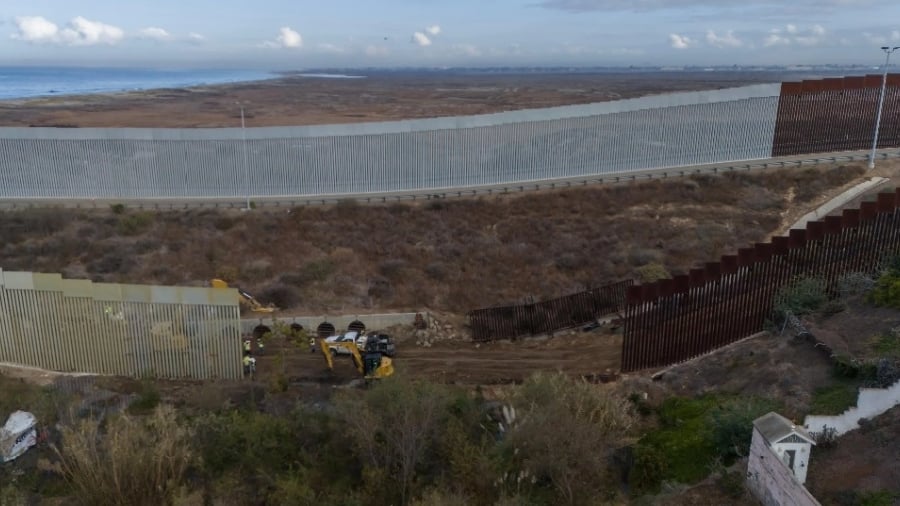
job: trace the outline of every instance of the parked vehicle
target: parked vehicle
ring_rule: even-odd
[[[331,336],[324,340],[332,354],[339,355],[350,355],[351,353],[348,348],[336,344],[339,343],[356,343],[359,336],[359,332],[354,331],[350,331],[345,333]]]

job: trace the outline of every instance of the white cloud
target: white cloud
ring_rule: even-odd
[[[749,7],[757,7],[769,9],[775,8],[784,9],[786,3],[782,0],[539,0],[536,4],[542,7],[573,12],[607,11],[623,11],[642,12],[673,9],[688,9],[698,7],[714,8],[718,10],[731,10],[739,12],[745,10]],[[890,0],[792,0],[791,6],[819,12],[824,10],[833,12],[837,9],[850,7],[859,9],[865,7],[871,7],[879,5],[894,5]]]
[[[806,29],[802,29],[793,24],[788,24],[783,28],[773,28],[763,40],[764,47],[783,46],[794,44],[805,46],[814,46],[822,44],[826,39],[827,30],[822,26],[817,24]]]
[[[429,34],[433,36],[439,35],[441,32],[441,27],[438,25],[433,25],[426,28],[425,31]]]
[[[142,38],[151,39],[161,41],[166,41],[172,39],[172,35],[163,28],[155,27],[148,27],[140,30],[138,35]]]
[[[71,45],[88,45],[105,44],[112,45],[117,43],[124,38],[124,31],[120,28],[97,21],[92,21],[80,16],[78,16],[69,22],[69,24],[59,33],[62,40]]]
[[[364,48],[364,52],[367,56],[371,56],[375,57],[388,55],[389,51],[387,47],[370,44]]]
[[[781,35],[780,30],[773,30],[767,35],[763,41],[763,46],[769,47],[779,45],[787,45],[791,43],[790,38]]]
[[[335,54],[342,54],[347,51],[343,48],[331,43],[320,43],[316,45],[316,48],[319,52]]]
[[[670,46],[675,49],[686,49],[690,47],[694,44],[694,41],[688,37],[673,33],[669,35]]]
[[[17,32],[12,35],[12,38],[29,42],[56,42],[58,39],[58,29],[57,25],[40,16],[24,16],[15,18]]]
[[[279,33],[279,35],[276,39],[278,46],[285,48],[301,48],[304,43],[300,34],[289,27],[281,27]]]
[[[470,44],[455,44],[450,48],[457,54],[473,57],[477,57],[482,55],[481,50],[477,46]]]
[[[706,34],[706,40],[708,44],[719,48],[732,47],[740,47],[744,45],[744,42],[736,36],[731,29],[721,35],[712,30],[708,30]]]
[[[417,31],[413,33],[411,41],[421,47],[431,46],[432,42],[431,40],[426,34]]]
[[[195,41],[200,42],[205,40],[205,37],[201,34],[194,32],[192,32],[188,34],[188,39]]]
[[[97,21],[89,20],[81,16],[73,18],[62,30],[54,23],[40,16],[24,16],[15,19],[17,32],[11,36],[15,39],[38,43],[46,43],[67,44],[72,46],[105,44],[112,45],[121,41],[125,36],[124,31],[120,28]]]

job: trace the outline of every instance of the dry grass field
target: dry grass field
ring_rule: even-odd
[[[25,100],[0,101],[0,126],[131,127],[240,127],[240,103],[244,107],[247,127],[363,122],[478,114],[524,109],[607,101],[670,92],[724,88],[764,82],[778,82],[792,75],[769,72],[693,72],[570,74],[468,74],[432,72],[368,72],[364,79],[329,79],[293,76],[266,81],[227,85],[79,96],[64,96]]]
[[[519,302],[523,297],[548,298],[623,279],[639,277],[646,266],[661,266],[673,275],[757,241],[762,241],[863,175],[862,164],[695,177],[609,186],[597,186],[468,199],[365,205],[347,201],[331,206],[260,209],[249,212],[231,209],[166,211],[106,209],[32,209],[0,213],[0,264],[6,270],[61,272],[67,277],[117,282],[204,285],[212,277],[221,277],[286,310],[287,315],[430,309],[460,314],[478,307]]]

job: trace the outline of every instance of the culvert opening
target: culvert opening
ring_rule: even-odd
[[[258,339],[268,333],[272,331],[268,326],[264,325],[257,325],[253,330],[252,335],[254,339]]]
[[[318,325],[317,330],[317,336],[320,338],[326,338],[334,334],[336,330],[334,325],[328,322],[323,322]]]
[[[363,333],[366,328],[365,324],[359,320],[355,320],[348,325],[348,331],[353,332]]]

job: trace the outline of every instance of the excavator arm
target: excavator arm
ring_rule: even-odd
[[[250,294],[239,287],[235,287],[246,304],[252,312],[271,313],[279,309],[272,304],[264,305],[261,303]],[[229,288],[228,282],[220,279],[212,279],[210,283],[213,288]]]

